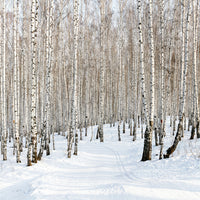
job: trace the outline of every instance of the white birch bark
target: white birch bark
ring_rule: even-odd
[[[198,93],[198,88],[197,73],[195,73],[196,78],[195,90],[196,102],[196,126],[197,138],[200,138],[200,132],[199,128],[200,124],[199,111],[199,105],[198,100],[199,102]],[[199,0],[197,0],[196,3],[196,11],[195,9],[196,15],[195,17],[196,21],[196,25],[195,38],[195,42],[194,40],[195,45],[197,45],[198,33],[198,31],[197,31],[199,27]],[[196,64],[196,68],[199,63],[199,62],[196,61],[198,59],[194,60],[194,69]],[[197,52],[196,49],[197,51],[197,46],[195,46],[196,50],[194,49],[195,54]],[[197,55],[197,54],[195,55],[194,53],[194,59]],[[193,71],[195,72],[195,70]]]
[[[18,46],[17,48],[18,42],[18,32],[17,28],[18,20],[18,6],[19,2],[14,0],[13,2],[14,16],[14,24],[13,28],[14,42],[14,114],[15,112],[14,121],[14,130],[15,144],[14,144],[16,147],[16,159],[17,163],[20,162],[20,146],[19,124],[19,99],[18,99],[20,95],[19,92],[19,69],[17,52]]]
[[[78,46],[79,28],[79,2],[78,0],[74,0],[74,14],[73,18],[74,22],[74,75],[73,73],[74,79],[74,87],[75,85],[74,92],[74,101],[75,99],[74,109],[75,113],[74,114],[75,117],[74,118],[75,141],[74,146],[74,155],[78,155],[78,129],[77,131],[78,124],[77,120],[78,116],[78,93],[76,85],[77,85],[78,81],[77,73],[78,71]]]
[[[3,154],[3,142],[2,127],[3,111],[2,113],[3,109],[3,62],[2,51],[3,41],[2,26],[2,18],[0,18],[0,106],[1,104],[0,113],[0,133],[1,149],[1,154]],[[2,9],[1,7],[0,5],[0,9]]]
[[[130,72],[131,76],[130,81],[131,81],[130,86],[130,90],[131,98],[129,103],[130,107],[129,109],[130,111],[129,117],[130,123],[129,122],[130,128],[130,136],[133,136],[133,112],[132,112],[134,108],[133,109],[134,105],[134,96],[137,96],[135,92],[135,89],[136,85],[134,83],[135,78],[134,74],[135,76],[134,69],[135,67],[133,59],[133,29],[132,25],[130,28],[129,34],[130,56]],[[135,122],[134,120],[134,124],[135,126]],[[135,118],[135,115],[134,116]]]
[[[138,77],[137,76],[138,72],[137,67],[137,61],[135,57],[136,52],[134,50],[134,101],[135,99],[134,106],[134,120],[133,135],[133,141],[135,141],[137,136],[137,132],[138,116],[138,100],[140,99],[137,94],[138,94],[137,87],[138,89],[138,85],[137,81]]]
[[[118,141],[121,141],[120,131],[120,127],[122,118],[122,83],[123,85],[122,78],[122,44],[123,46],[122,41],[122,0],[119,0],[119,12],[120,10],[119,32],[120,36],[119,34],[119,74],[118,91],[118,99],[119,97],[118,102]]]
[[[28,139],[30,134],[29,129],[29,79],[29,72],[30,66],[29,62],[30,58],[29,54],[30,50],[30,45],[29,43],[25,45],[25,41],[29,41],[30,35],[29,18],[23,20],[23,47],[21,48],[25,49],[23,51],[24,55],[23,61],[24,59],[24,68],[23,66],[24,72],[24,88],[25,92],[24,105],[25,110],[24,113],[24,126],[25,144],[25,148],[29,147],[28,146]],[[29,10],[30,8],[30,3],[25,4],[25,2],[23,2],[23,12],[25,16],[26,10],[26,9]]]
[[[159,159],[162,159],[163,153],[163,146],[164,128],[164,1],[162,0],[160,0],[160,13],[161,35],[161,102],[160,117],[160,121],[159,125],[160,125],[159,129],[160,133],[159,132],[160,136],[160,154]]]
[[[87,29],[88,23],[88,4],[87,0],[84,0],[85,8],[84,13],[85,17],[84,18],[84,22],[86,26],[84,32],[84,36],[85,34],[84,38],[86,43],[85,46],[85,54],[84,56],[85,60],[85,64],[84,62],[86,69],[86,80],[85,78],[86,82],[86,86],[85,107],[85,125],[84,123],[85,131],[85,136],[87,136],[87,132],[88,130],[87,125],[88,127],[89,113],[89,104],[88,106],[89,102],[89,81],[87,77],[88,77],[89,67],[88,69],[89,65],[89,52],[88,52],[89,50],[88,45],[89,47],[88,42],[88,27]]]
[[[151,126],[152,126],[153,126],[154,116],[154,64],[155,66],[154,58],[155,60],[154,51],[154,41],[153,24],[153,4],[152,0],[149,0],[149,21],[150,37],[150,60],[151,64],[150,79],[150,120]],[[153,128],[153,127],[150,127],[152,128]]]
[[[183,90],[181,105],[181,111],[179,115],[179,119],[180,121],[183,117],[183,116],[185,109],[185,104],[186,90],[186,86],[187,76],[186,76],[188,68],[189,57],[188,53],[189,54],[188,46],[189,38],[189,25],[191,13],[191,3],[189,0],[188,5],[188,11],[186,20],[186,24],[185,39],[185,46],[184,63],[183,80]]]
[[[198,12],[197,13],[198,7],[198,0],[196,2],[196,6],[195,4],[195,0],[192,0],[193,10],[193,84],[194,88],[193,93],[193,117],[191,135],[190,139],[194,139],[195,131],[196,127],[197,129],[197,138],[199,135],[199,115],[198,98],[198,88],[197,75],[196,70],[197,72],[197,18],[198,20],[197,16]]]
[[[139,21],[138,25],[139,33],[139,38],[140,56],[140,73],[141,85],[142,99],[142,103],[143,107],[142,110],[143,110],[146,123],[146,128],[145,132],[144,145],[142,159],[142,161],[151,160],[152,146],[152,131],[150,130],[149,121],[149,116],[147,102],[147,97],[145,83],[144,64],[144,47],[143,40],[142,25],[142,21],[141,4],[141,0],[138,0],[138,13]]]
[[[74,154],[77,155],[78,143],[78,133],[76,129],[77,127],[77,105],[77,77],[78,59],[78,41],[79,23],[79,2],[78,0],[74,0],[74,14],[73,18],[74,26],[74,49],[73,74],[73,87],[72,91],[71,108],[71,121],[70,130],[68,138],[68,158],[71,158],[72,145],[73,139],[73,135],[75,131],[75,149]]]
[[[100,94],[99,101],[100,105],[99,112],[99,132],[100,142],[103,142],[104,140],[103,128],[104,120],[104,100],[105,96],[104,89],[104,80],[105,62],[105,54],[104,50],[105,40],[105,20],[105,0],[100,0],[100,9],[101,19],[100,36],[100,87]]]
[[[53,107],[51,105],[51,94],[53,86],[52,79],[52,75],[53,57],[53,38],[52,34],[53,30],[53,13],[54,1],[50,1],[49,4],[50,5],[49,12],[49,45],[48,43],[49,50],[49,61],[47,67],[47,80],[46,84],[47,102],[47,123],[46,130],[47,128],[46,135],[46,155],[50,155],[50,148],[49,146],[50,142],[51,130],[53,130],[52,117],[51,113],[53,113],[52,111]]]
[[[43,91],[44,93],[44,98],[43,96],[44,102],[44,115],[43,128],[41,138],[41,143],[40,150],[38,155],[38,159],[41,160],[41,157],[42,159],[44,148],[46,151],[47,156],[49,152],[49,141],[48,143],[49,137],[48,138],[49,131],[49,127],[47,123],[48,121],[49,104],[50,86],[50,52],[49,54],[50,48],[50,44],[49,40],[50,34],[49,35],[50,23],[50,4],[49,0],[47,0],[46,3],[46,39],[45,43],[46,47],[45,51],[46,77],[45,76],[46,81],[44,81],[46,84]]]
[[[3,75],[3,81],[2,79],[3,87],[3,105],[2,114],[3,112],[2,121],[2,132],[3,140],[2,138],[3,148],[3,160],[7,160],[7,126],[6,121],[7,123],[6,106],[6,17],[5,4],[5,0],[3,0],[3,33]]]
[[[38,155],[38,159],[41,160],[41,158],[43,155],[44,148],[46,150],[46,154],[47,156],[50,155],[50,149],[49,145],[50,141],[50,126],[51,128],[50,119],[50,104],[51,84],[51,76],[52,56],[52,14],[53,4],[48,0],[46,6],[47,6],[46,10],[47,14],[46,27],[46,49],[45,53],[46,67],[46,86],[44,92],[45,105],[44,106],[44,114],[43,129],[41,137],[41,143],[40,150]]]
[[[31,13],[31,49],[32,53],[31,66],[31,74],[32,78],[31,89],[31,138],[29,138],[29,142],[27,156],[27,165],[30,166],[31,166],[31,150],[33,150],[32,158],[32,162],[37,163],[37,128],[36,109],[36,103],[37,99],[36,94],[36,89],[37,85],[36,84],[37,79],[36,75],[37,69],[36,70],[37,65],[36,60],[36,55],[37,35],[37,27],[38,7],[38,1],[36,0],[32,0]]]
[[[186,24],[185,26],[186,23],[185,18],[185,5],[186,1],[184,0],[182,0],[182,13],[181,11],[182,17],[182,44],[181,61],[181,66],[180,81],[179,98],[179,116],[182,114],[180,113],[182,109],[181,108],[183,96],[182,97],[183,93],[183,78],[184,74],[182,73],[184,73],[185,57],[185,32],[186,26],[185,28]],[[184,130],[182,128],[182,135]]]
[[[59,57],[58,59],[60,63],[61,61],[61,66],[58,66],[58,74],[59,78],[58,82],[59,98],[59,107],[58,111],[59,117],[59,127],[58,134],[64,133],[62,132],[64,131],[63,128],[63,98],[62,100],[63,95],[62,80],[63,82],[62,77],[62,71],[63,67],[62,62],[63,58],[62,57],[62,49],[63,37],[62,39],[63,33],[63,25],[62,27],[63,22],[61,21],[59,24],[58,28],[59,34],[58,32],[59,37],[58,35],[59,54],[58,52]],[[63,8],[63,1],[61,1],[61,5],[60,10],[64,9]],[[62,18],[63,14],[62,10],[60,13],[60,18]]]
[[[144,52],[143,37],[142,26],[142,22],[141,5],[141,0],[138,0],[138,6],[137,10],[138,8],[139,22],[138,26],[139,32],[139,39],[140,55],[140,70],[141,86],[142,98],[143,108],[146,122],[147,121],[148,121],[149,116],[148,111],[148,109],[146,101],[147,101],[146,96],[145,78],[144,69]]]

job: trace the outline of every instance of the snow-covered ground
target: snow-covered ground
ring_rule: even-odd
[[[122,142],[117,142],[117,126],[112,128],[108,125],[104,125],[105,138],[105,142],[101,143],[94,139],[90,143],[91,127],[88,131],[88,137],[84,137],[84,140],[79,142],[79,155],[68,160],[66,152],[67,144],[66,138],[55,134],[56,150],[51,152],[49,157],[44,156],[42,160],[30,167],[26,167],[26,152],[22,152],[22,163],[19,164],[15,163],[15,158],[12,154],[12,148],[8,147],[8,161],[0,161],[0,200],[95,200],[180,200],[200,200],[200,141],[196,139],[192,141],[188,140],[189,134],[186,132],[185,138],[180,143],[177,150],[170,159],[158,160],[159,147],[153,146],[153,157],[152,161],[140,162],[143,148],[143,141],[140,137],[139,128],[138,131],[138,138],[134,143],[129,135],[128,126],[126,134],[122,134]],[[168,127],[165,142],[164,151],[173,141]],[[92,129],[96,133],[96,126]]]

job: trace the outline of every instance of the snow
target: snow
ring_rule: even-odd
[[[110,125],[104,125],[105,142],[101,143],[94,138],[90,143],[91,127],[88,131],[88,136],[83,138],[84,140],[79,142],[79,149],[78,156],[74,156],[70,159],[67,158],[67,142],[65,137],[55,134],[56,150],[51,152],[50,156],[43,156],[42,160],[30,167],[26,167],[26,149],[22,154],[22,163],[18,164],[15,162],[15,158],[12,154],[11,144],[9,144],[7,161],[0,161],[0,200],[80,200],[154,200],[200,200],[200,139],[189,140],[189,132],[185,131],[185,136],[178,146],[178,148],[170,159],[158,160],[159,147],[155,147],[153,142],[153,146],[152,161],[140,162],[143,148],[143,139],[140,138],[140,128],[138,132],[137,140],[133,142],[132,138],[129,134],[128,125],[126,127],[126,134],[121,134],[122,139],[121,143],[117,141],[117,126],[110,128]],[[164,151],[172,144],[173,140],[168,122],[166,131],[167,135],[164,140]],[[97,126],[92,128],[95,134]]]

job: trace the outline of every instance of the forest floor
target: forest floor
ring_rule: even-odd
[[[30,167],[26,167],[26,151],[23,152],[21,156],[22,163],[18,164],[15,162],[15,158],[12,154],[12,150],[11,143],[8,148],[8,161],[0,161],[0,200],[96,200],[200,200],[200,140],[189,140],[189,132],[185,131],[185,136],[180,143],[176,151],[170,159],[159,160],[159,147],[155,147],[153,140],[153,144],[152,161],[140,162],[143,149],[143,140],[140,136],[140,129],[138,129],[137,139],[134,143],[129,135],[128,124],[126,127],[126,134],[121,134],[122,138],[121,142],[117,142],[117,126],[110,128],[110,125],[104,125],[104,144],[94,139],[90,143],[92,128],[88,129],[88,136],[83,138],[79,143],[79,149],[78,156],[74,156],[70,159],[67,158],[67,141],[65,137],[55,134],[55,142],[56,150],[51,152],[50,156],[43,156],[42,160]],[[172,144],[173,139],[168,122],[166,130],[167,134],[164,140],[164,151]],[[92,129],[96,133],[97,126]]]

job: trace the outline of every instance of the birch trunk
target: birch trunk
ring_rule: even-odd
[[[160,142],[159,142],[161,146],[160,147],[160,152],[159,159],[162,159],[163,155],[163,146],[164,128],[164,88],[165,90],[164,85],[164,1],[162,0],[160,0],[160,15],[161,33],[161,102],[160,117],[160,121],[159,126],[160,124],[159,130]]]
[[[3,143],[3,160],[7,160],[7,127],[6,120],[7,122],[6,107],[6,17],[5,4],[5,0],[3,0],[3,75],[3,81],[2,79],[3,87],[3,105],[2,114],[3,112],[2,121],[2,136],[3,138],[1,142]]]
[[[135,99],[134,106],[134,120],[133,135],[133,141],[135,141],[137,136],[137,132],[138,116],[138,102],[137,100],[139,99],[137,95],[138,92],[137,91],[138,84],[137,81],[137,62],[135,59],[134,64],[134,80],[135,78],[134,83],[134,101]],[[135,55],[135,50],[134,53]]]
[[[18,99],[20,95],[19,92],[19,69],[17,53],[18,37],[18,32],[17,28],[18,20],[18,7],[19,1],[17,0],[16,2],[15,0],[13,1],[14,17],[14,27],[13,25],[14,37],[14,114],[15,112],[14,121],[14,130],[15,144],[14,144],[16,148],[16,159],[17,163],[20,162],[20,145],[19,136],[20,138],[19,131],[19,99]],[[17,3],[17,8],[16,6]]]
[[[179,97],[179,113],[181,110],[181,103],[180,103],[183,97],[182,98],[183,88],[183,74],[184,70],[185,56],[185,0],[182,0],[182,49],[181,54],[182,52],[181,59],[181,66],[180,81]],[[179,114],[180,116],[180,113]]]
[[[1,17],[0,20],[0,106],[1,104],[0,113],[0,134],[1,150],[1,154],[3,154],[3,142],[2,127],[3,111],[3,59],[2,54],[3,54],[2,50],[3,44],[3,40],[2,27],[2,23],[3,21]],[[1,10],[1,6],[0,8]]]
[[[2,125],[3,111],[2,113],[3,109],[3,63],[2,52],[3,54],[2,50],[3,42],[2,25],[2,18],[0,18],[0,106],[1,104],[0,113],[0,133],[1,149],[1,154],[3,154],[3,142],[2,144],[3,139],[2,136],[3,138],[2,131]],[[0,8],[1,10],[1,6]]]
[[[122,117],[122,91],[123,93],[122,87],[123,89],[122,84],[123,84],[122,77],[122,44],[123,46],[122,41],[122,10],[123,12],[122,7],[122,0],[119,0],[119,9],[120,13],[119,32],[120,36],[119,41],[119,75],[118,92],[118,99],[119,97],[118,102],[118,141],[121,141],[120,130],[121,123]]]
[[[150,120],[149,118],[150,126],[149,130],[150,132],[149,144],[148,145],[152,146],[152,135],[153,131],[154,117],[154,67],[155,63],[154,46],[154,40],[153,23],[153,4],[152,0],[149,0],[149,20],[150,38],[150,61],[151,65],[150,76]],[[149,151],[153,151],[150,149],[153,147],[150,147]],[[148,124],[148,121],[147,122]]]
[[[198,89],[197,76],[196,72],[197,64],[197,20],[198,0],[195,8],[195,0],[192,0],[193,6],[193,83],[194,87],[193,96],[193,113],[192,126],[191,135],[190,139],[194,139],[195,131],[196,128],[197,132],[197,136],[199,136],[199,129],[197,128],[199,125],[199,115],[198,98]]]
[[[150,37],[150,61],[151,65],[150,78],[150,121],[150,127],[151,133],[153,130],[154,113],[154,64],[155,66],[154,61],[155,58],[154,53],[154,41],[153,24],[153,4],[152,0],[149,0],[149,21]],[[152,133],[151,134],[152,136]]]
[[[37,99],[36,94],[36,86],[37,88],[36,81],[37,80],[36,73],[37,69],[36,68],[36,57],[37,37],[37,28],[38,8],[38,1],[36,0],[32,0],[31,13],[31,47],[32,53],[31,70],[32,80],[31,87],[32,85],[31,92],[31,138],[29,138],[28,152],[27,157],[27,165],[30,166],[31,166],[31,149],[33,150],[32,161],[32,162],[37,163],[37,128],[36,109],[36,103]]]
[[[50,55],[47,56],[48,59],[46,65],[47,65],[46,84],[46,141],[45,139],[46,154],[47,156],[50,155],[50,146],[49,148],[50,141],[52,122],[51,124],[52,119],[52,115],[49,115],[52,113],[51,100],[52,82],[52,75],[53,57],[53,43],[52,39],[53,23],[53,1],[49,1],[48,11],[49,13],[49,20],[47,17],[47,22],[48,26],[46,27],[50,30],[47,30],[48,43],[47,44],[48,51],[46,52]]]
[[[30,58],[29,54],[30,46],[28,43],[27,48],[27,53],[26,57],[24,54],[24,65],[26,65],[26,67],[24,66],[25,83],[24,81],[25,89],[25,100],[24,98],[25,106],[25,114],[24,118],[25,118],[24,122],[25,134],[26,141],[25,142],[25,146],[27,149],[28,145],[28,140],[30,132],[29,131],[29,79],[29,62]],[[30,37],[30,34],[29,29],[30,31],[29,25],[29,21],[24,19],[23,23],[24,29],[24,47],[25,45],[25,38],[27,41]],[[25,13],[25,8],[26,10],[25,4],[24,2],[23,5],[23,13]],[[28,8],[26,9],[29,9],[29,4],[28,2]],[[25,55],[25,51],[24,49],[24,53]]]
[[[140,72],[141,86],[142,98],[143,110],[145,118],[146,124],[146,128],[145,132],[144,145],[142,159],[141,161],[151,160],[152,148],[152,131],[150,130],[149,121],[149,116],[148,111],[147,100],[146,95],[147,97],[145,83],[144,64],[144,47],[143,40],[142,25],[142,21],[141,4],[141,0],[138,0],[138,10],[139,22],[138,26],[139,32],[139,39],[140,57]]]
[[[78,133],[76,129],[77,127],[77,77],[78,59],[78,41],[79,23],[79,2],[78,0],[74,0],[74,14],[73,18],[74,26],[74,52],[73,71],[73,86],[72,90],[71,109],[71,119],[70,130],[68,138],[68,158],[71,158],[72,144],[74,136],[74,131],[75,133],[75,149],[74,154],[77,155],[78,141]]]
[[[130,71],[131,75],[130,80],[131,84],[130,82],[130,88],[131,98],[129,103],[130,107],[129,109],[130,111],[129,117],[130,119],[129,127],[130,125],[130,136],[133,136],[133,114],[132,110],[133,112],[134,102],[134,96],[136,96],[136,92],[135,91],[136,85],[134,83],[135,78],[134,74],[135,76],[134,69],[135,67],[133,59],[133,28],[131,25],[129,32],[129,37],[130,53]],[[135,122],[134,120],[134,124],[135,126]]]
[[[104,91],[104,78],[105,64],[105,60],[104,56],[105,56],[104,52],[105,38],[105,25],[104,27],[105,19],[105,0],[100,0],[100,7],[101,19],[100,36],[101,39],[100,40],[100,75],[100,95],[99,99],[100,105],[99,114],[100,118],[99,125],[99,132],[100,142],[103,142],[104,140],[103,128],[104,120],[104,100],[105,96]]]

